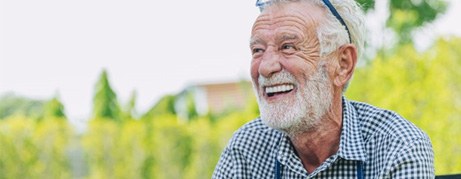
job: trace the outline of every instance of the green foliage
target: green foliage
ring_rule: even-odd
[[[394,54],[385,56],[386,60],[380,57],[372,61],[371,65],[357,70],[350,89],[346,94],[352,99],[367,102],[384,108],[393,110],[397,112],[414,123],[428,133],[432,141],[434,147],[435,157],[436,173],[443,174],[461,171],[461,139],[457,138],[451,138],[446,136],[461,136],[461,131],[458,129],[461,124],[460,116],[461,112],[461,72],[460,74],[461,63],[459,59],[461,59],[461,39],[454,39],[452,40],[442,40],[438,41],[435,47],[423,53],[419,54],[412,46],[408,45],[402,47]]]
[[[153,117],[165,115],[176,115],[174,104],[175,104],[176,97],[173,95],[166,95],[160,99],[155,105],[144,114],[142,118],[145,119],[152,119]]]
[[[411,33],[414,29],[432,21],[436,19],[439,14],[446,11],[447,3],[443,0],[420,0],[410,1],[394,0],[390,0],[390,6],[391,4],[390,12],[390,16],[387,25],[397,32],[398,32],[402,43],[406,43],[411,42]]]
[[[57,117],[58,118],[66,118],[66,116],[64,110],[64,105],[56,98],[58,97],[54,97],[45,104],[44,115],[45,118]]]
[[[14,95],[15,94],[6,94],[0,97],[0,119],[2,119],[6,118],[10,116],[19,115],[21,115],[33,118],[37,118],[43,116],[43,111],[45,102],[40,100],[34,100]]]
[[[101,74],[99,79],[96,85],[96,90],[95,95],[93,99],[93,116],[94,118],[103,119],[108,119],[118,121],[122,120],[121,119],[121,112],[117,98],[115,93],[111,87],[109,81],[108,76],[106,71],[104,70]]]
[[[66,152],[68,143],[72,133],[66,121],[59,119],[51,118],[44,120],[38,122],[24,117],[16,116],[0,121],[0,178],[70,178],[69,159]]]
[[[157,165],[154,166],[154,178],[173,178],[171,179],[187,178],[187,175],[185,175],[186,167],[190,164],[192,152],[192,140],[193,136],[191,136],[186,123],[181,122],[175,117],[170,117],[170,120],[154,120],[159,122],[154,124],[154,134],[151,140],[155,145],[154,154],[156,154],[154,157]],[[165,141],[170,141],[166,143]]]
[[[20,97],[12,94],[6,94],[0,98],[0,119],[4,119],[9,117],[18,116],[22,116],[34,119],[55,117],[56,118],[66,118],[63,104],[59,101],[57,97],[52,98],[51,100],[45,101],[29,99],[24,97]]]
[[[388,27],[396,32],[398,37],[398,41],[404,44],[412,42],[412,33],[415,29],[433,21],[441,14],[445,12],[447,8],[447,4],[446,0],[389,0],[389,7],[375,7],[375,0],[357,0],[358,3],[362,5],[362,8],[366,11],[373,9],[380,8],[384,8],[389,9],[390,15],[386,23]]]
[[[136,116],[136,105],[137,95],[136,91],[133,91],[127,103],[123,109],[123,118],[126,119],[134,119]]]
[[[372,9],[374,8],[375,4],[375,0],[356,0],[361,6],[364,11],[367,12]]]
[[[143,147],[143,136],[146,132],[139,121],[129,120],[122,124],[111,120],[92,120],[89,125],[89,131],[82,137],[83,148],[86,154],[87,162],[89,170],[89,174],[88,178],[141,178],[141,171],[143,162],[146,155],[146,151]]]
[[[186,93],[185,99],[186,109],[186,114],[187,114],[186,118],[189,119],[193,119],[199,116],[198,115],[197,109],[195,104],[195,100],[193,94],[191,93]]]
[[[26,117],[16,117],[0,121],[0,144],[2,148],[0,152],[0,178],[69,178],[78,174],[83,178],[210,178],[220,153],[227,143],[233,132],[243,124],[256,117],[256,113],[240,112],[235,112],[214,122],[204,117],[187,122],[179,119],[174,115],[167,115],[157,116],[151,120],[127,120],[123,123],[111,120],[104,120],[96,119],[90,121],[87,131],[81,136],[75,136],[65,120],[50,117],[39,121],[27,119]],[[79,152],[83,152],[84,160],[81,160]],[[80,165],[84,165],[83,169],[78,169]]]
[[[87,153],[87,163],[89,167],[89,178],[206,178],[210,178],[216,164],[219,158],[220,153],[235,130],[242,125],[255,117],[255,114],[241,113],[235,113],[216,122],[211,123],[209,118],[198,118],[189,122],[179,120],[177,116],[171,115],[166,115],[158,116],[151,120],[132,120],[121,124],[113,121],[105,120],[91,120],[88,132],[84,135],[82,140],[85,153]]]

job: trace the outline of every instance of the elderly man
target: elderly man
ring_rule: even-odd
[[[251,72],[254,88],[257,94],[261,117],[250,122],[239,129],[223,152],[214,172],[213,178],[434,178],[433,155],[430,139],[418,128],[394,112],[377,108],[365,103],[349,101],[343,95],[356,65],[359,54],[363,51],[364,31],[363,12],[354,0],[278,0],[274,0],[269,2],[259,3],[262,12],[256,20],[252,29],[250,46],[252,54]]]

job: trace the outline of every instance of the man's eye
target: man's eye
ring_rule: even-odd
[[[286,44],[282,45],[282,50],[296,50],[295,46],[291,44]]]
[[[254,48],[252,51],[253,54],[255,54],[264,52],[264,49],[260,48]]]

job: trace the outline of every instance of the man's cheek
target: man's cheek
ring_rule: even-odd
[[[256,83],[258,82],[259,72],[259,63],[252,63],[252,65],[250,71],[253,82]]]

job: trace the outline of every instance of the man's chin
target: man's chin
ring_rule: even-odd
[[[264,124],[273,129],[286,133],[288,136],[293,137],[301,133],[306,132],[314,128],[318,125],[319,119],[317,118],[306,118],[306,116],[290,116],[292,117],[288,118],[285,116],[274,117],[275,115],[268,114],[264,115],[265,114],[261,113],[261,118]]]
[[[288,117],[286,115],[279,115],[282,114],[283,114],[283,112],[278,115],[269,113],[269,114],[264,115],[266,114],[261,113],[261,116],[263,123],[267,125],[267,126],[277,130],[285,131],[291,128],[300,124],[300,121],[296,119],[296,118],[292,116]],[[287,111],[285,111],[285,113],[290,113]]]
[[[292,125],[282,124],[281,123],[277,121],[273,121],[270,119],[265,119],[263,116],[262,119],[263,123],[267,125],[269,127],[276,130],[283,131],[285,132],[286,131],[290,128],[292,127]]]

